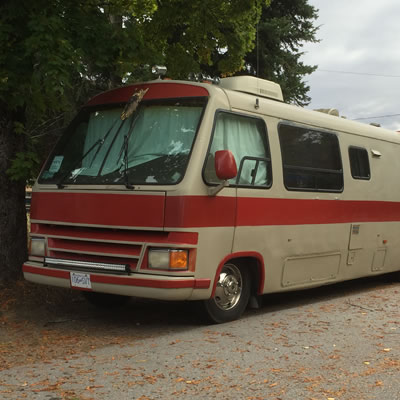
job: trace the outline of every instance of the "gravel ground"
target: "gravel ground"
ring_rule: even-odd
[[[134,300],[119,310],[99,311],[82,301],[76,292],[63,291],[37,292],[36,286],[22,284],[25,295],[14,301],[3,297],[0,318],[0,398],[9,399],[79,400],[90,399],[210,399],[351,400],[393,400],[400,399],[400,285],[385,278],[364,279],[306,291],[264,296],[262,308],[249,311],[238,321],[221,325],[204,325],[199,322],[191,303],[168,303]]]

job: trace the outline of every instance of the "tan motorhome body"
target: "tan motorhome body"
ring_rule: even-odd
[[[214,295],[222,266],[237,261],[251,269],[252,290],[258,294],[301,289],[371,275],[400,270],[400,189],[397,185],[397,173],[400,169],[400,137],[397,133],[294,106],[256,94],[245,93],[246,87],[241,90],[231,90],[215,85],[187,82],[166,81],[157,85],[187,85],[204,88],[208,93],[208,100],[202,117],[183,179],[175,185],[135,185],[133,190],[122,185],[67,185],[61,189],[53,184],[36,183],[33,189],[32,210],[33,237],[46,238],[46,251],[51,252],[56,239],[68,239],[72,233],[63,233],[62,228],[108,229],[135,232],[176,232],[195,234],[197,238],[189,243],[178,241],[179,248],[190,248],[192,268],[185,271],[169,271],[141,269],[149,247],[171,247],[171,242],[141,241],[139,251],[136,255],[137,268],[124,277],[108,282],[106,278],[93,280],[90,287],[92,291],[149,298],[177,300],[207,300]],[[269,187],[252,187],[240,185],[230,185],[210,196],[210,184],[204,179],[207,158],[216,123],[216,114],[226,111],[230,114],[255,118],[265,124],[270,153],[270,166],[272,177]],[[283,124],[333,134],[338,138],[343,174],[343,189],[334,191],[289,190],[285,187],[279,128]],[[63,213],[61,208],[66,206],[62,199],[65,193],[88,196],[87,203],[96,202],[95,195],[122,195],[133,201],[137,196],[150,195],[165,202],[164,212],[159,215],[159,227],[127,225],[102,219],[100,210],[98,221],[70,222],[75,219],[52,217]],[[25,278],[31,281],[58,286],[70,287],[71,283],[62,267],[58,266],[55,273],[47,273],[51,267],[43,265],[43,258],[31,255],[24,267]],[[350,147],[366,149],[371,173],[369,179],[353,179],[348,153]],[[51,194],[52,206],[60,212],[44,212],[40,197]],[[97,248],[82,250],[80,254],[109,256],[108,249]],[[112,239],[127,246],[137,239]],[[41,226],[61,228],[58,234],[55,230],[43,230]],[[76,249],[64,248],[65,254],[80,252]],[[86,244],[97,239],[86,237],[82,239]],[[97,244],[106,243],[106,239],[98,239]],[[98,271],[97,276],[108,276]],[[191,280],[192,284],[179,284]],[[136,283],[125,284],[130,279]]]
[[[259,110],[251,110],[251,102],[249,98],[247,107],[235,92],[230,97],[232,110],[252,112],[261,115],[267,124],[271,149],[274,183],[267,196],[279,199],[305,199],[320,202],[328,201],[363,202],[380,202],[379,208],[398,200],[400,195],[399,188],[389,183],[396,181],[396,172],[400,166],[399,153],[399,138],[397,134],[347,120],[261,99]],[[397,233],[400,227],[397,221],[367,222],[355,220],[344,223],[326,223],[257,227],[236,227],[233,252],[242,251],[251,247],[263,254],[266,269],[264,293],[318,285],[330,282],[351,279],[367,275],[398,270],[400,252]],[[289,121],[305,126],[335,132],[339,138],[344,174],[344,188],[342,193],[297,192],[285,190],[282,181],[282,163],[277,128],[281,121]],[[349,146],[358,146],[368,150],[371,167],[371,180],[354,180],[350,173],[348,150]],[[255,190],[245,196],[257,197],[266,195]],[[238,197],[243,196],[246,189],[238,189]],[[308,211],[313,213],[315,205]]]

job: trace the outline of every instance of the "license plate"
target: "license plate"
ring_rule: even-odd
[[[90,289],[92,288],[91,283],[90,274],[73,272],[70,272],[70,275],[71,287],[83,288]]]

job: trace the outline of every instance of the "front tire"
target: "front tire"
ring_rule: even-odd
[[[211,322],[218,323],[222,323],[232,321],[238,319],[243,313],[246,308],[249,301],[251,288],[250,275],[248,269],[242,266],[231,263],[227,263],[223,267],[219,275],[214,296],[208,300],[204,301],[203,305],[206,316]]]

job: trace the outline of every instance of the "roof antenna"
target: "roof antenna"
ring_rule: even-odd
[[[256,77],[259,78],[259,18],[257,19],[256,28]],[[257,0],[257,4],[258,6],[258,2]]]
[[[256,75],[257,81],[256,79],[257,91],[259,92],[259,66],[259,21],[261,17],[261,14],[260,16],[256,15],[257,19],[256,24]],[[259,103],[259,99],[257,98],[254,106],[257,111],[260,107]],[[256,3],[258,7],[258,0],[257,1]],[[262,13],[262,7],[261,9],[261,13]]]

